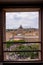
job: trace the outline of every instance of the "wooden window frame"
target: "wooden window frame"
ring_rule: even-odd
[[[5,32],[4,28],[5,26],[5,11],[4,13],[3,9],[4,8],[0,9],[0,22],[1,20],[0,25],[0,49],[1,47],[0,52],[1,52],[0,57],[0,61],[3,62],[3,56],[4,58],[3,53],[3,37],[5,39],[3,35]],[[41,27],[41,61],[39,61],[37,62],[38,61],[32,62],[28,62],[31,63],[39,63],[43,62],[43,8],[40,8],[40,15]]]
[[[25,11],[25,12],[29,12],[30,11],[32,12],[32,11],[36,11],[36,12],[39,11],[39,16],[40,16],[40,8],[10,8],[9,9],[7,8],[7,9],[3,9],[4,11],[3,11],[5,14],[6,12],[19,12],[20,11],[20,12],[24,12]],[[5,26],[4,28],[4,33],[3,34],[4,36],[3,36],[3,42],[5,38],[4,37],[6,37],[4,33],[5,33],[5,27],[7,26],[4,24],[4,26]],[[40,26],[39,26],[40,29],[39,31],[41,30],[41,26],[40,23],[41,21],[39,23]],[[5,19],[4,22],[6,23]],[[9,52],[12,52],[12,51],[9,51]],[[28,62],[30,62],[29,60]],[[24,61],[21,61],[24,62]],[[4,15],[5,16],[5,15]],[[5,18],[5,17],[4,17]],[[40,33],[41,34],[41,33]],[[40,35],[41,36],[41,35]],[[33,42],[32,43],[33,43]],[[37,43],[37,42],[36,42]],[[40,43],[41,43],[41,42]],[[7,52],[7,51],[6,51]],[[6,61],[7,62],[7,61]],[[15,61],[14,62],[15,62]],[[19,61],[20,62],[20,61]],[[26,61],[27,62],[27,61]],[[34,61],[33,61],[34,62]]]

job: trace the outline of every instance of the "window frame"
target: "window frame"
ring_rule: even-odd
[[[4,30],[3,26],[5,26],[5,15],[4,15],[5,13],[2,8],[1,12],[1,16],[3,16],[1,20],[3,22],[1,23],[2,25],[2,29],[1,27],[2,31],[1,35],[4,34],[2,33],[6,31]],[[43,43],[42,45],[43,41],[43,36],[42,38],[43,34],[41,34],[41,57],[41,61],[43,61]],[[43,20],[43,9],[40,9],[40,17],[41,25],[43,22],[42,23]],[[3,53],[3,46],[2,48],[3,44],[3,39],[2,38],[5,36],[1,36],[2,41],[1,40],[2,44],[1,43],[2,50],[1,48],[2,52]],[[41,27],[41,33],[43,32],[42,28],[42,24]],[[40,63],[40,61],[37,62],[37,61],[34,62]],[[34,63],[33,60],[32,62]],[[2,19],[3,19],[4,20],[2,20]],[[2,55],[3,55],[4,54],[2,54]],[[29,61],[29,63],[30,63],[30,62]]]
[[[35,11],[39,11],[39,16],[40,16],[40,8],[6,8],[8,9],[3,9],[4,15],[5,17],[5,13],[8,12],[19,12],[19,11],[21,12],[24,11],[22,12],[26,11],[24,12]],[[39,21],[39,27],[40,31],[39,29],[40,33],[40,37],[41,35],[41,26],[40,22],[42,21]],[[4,21],[6,24],[5,18],[4,16]],[[5,29],[6,25],[4,24],[5,25],[4,30],[5,33]],[[4,37],[7,37],[4,35],[3,38],[6,39]],[[8,51],[11,52],[13,51]],[[28,62],[30,62],[29,60]],[[34,62],[33,60],[32,62]],[[41,44],[41,41],[40,42]],[[32,41],[32,43],[33,43],[33,42]],[[36,41],[36,43],[37,43],[37,42]],[[36,61],[36,60],[35,59],[35,61]],[[11,62],[11,61],[10,60],[10,62]],[[15,61],[14,60],[14,62],[15,62]],[[20,62],[20,61],[19,60],[19,62]],[[22,60],[22,62],[23,62],[23,61]],[[27,61],[26,60],[26,62],[27,62]],[[40,17],[39,17],[39,18],[40,18]]]

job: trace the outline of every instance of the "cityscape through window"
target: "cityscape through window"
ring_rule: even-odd
[[[41,49],[40,36],[41,38],[40,34],[41,36],[40,31],[39,17],[39,11],[34,11],[36,12],[6,12],[5,17],[6,15],[6,38],[5,42],[7,43],[3,44],[4,52],[4,61],[30,61],[41,60],[41,51],[40,53]]]

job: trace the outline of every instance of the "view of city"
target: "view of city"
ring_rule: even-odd
[[[6,12],[6,44],[3,44],[4,51],[6,51],[4,54],[4,60],[7,61],[29,61],[40,60],[41,58],[41,51],[40,53],[41,48],[41,44],[37,42],[41,41],[40,40],[40,38],[39,34],[40,36],[39,31],[39,19],[38,21],[39,17],[39,12]],[[10,52],[9,53],[9,51],[10,51]]]

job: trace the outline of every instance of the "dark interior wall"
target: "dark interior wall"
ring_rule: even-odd
[[[41,44],[42,48],[42,55],[41,53],[42,57],[42,62],[43,60],[43,7],[41,10],[41,22],[42,20],[41,24],[42,28],[41,33],[42,37],[41,42],[42,40],[42,46]]]
[[[3,20],[2,21],[3,17],[2,10],[0,8],[0,61],[4,60],[3,59],[3,52],[2,51],[3,49],[2,45],[3,47],[2,41],[3,43],[3,38],[2,40],[3,36],[3,28],[2,30],[3,24],[2,26]]]
[[[10,6],[13,5],[13,6],[16,5],[16,6],[19,6],[17,4],[20,4],[21,5],[21,4],[23,5],[23,4],[26,4],[24,6],[26,5],[34,6],[35,5],[37,6],[38,5],[39,6],[38,4],[41,4],[42,5],[43,4],[43,0],[0,0],[0,7],[2,7],[1,5],[7,5],[8,8],[8,5]],[[8,4],[8,5],[7,5]],[[9,4],[10,4],[10,5]],[[36,4],[37,4],[37,5]],[[5,7],[6,7],[6,6]]]
[[[0,0],[0,2],[27,2],[25,1],[32,2],[39,2],[43,1],[43,0]]]

